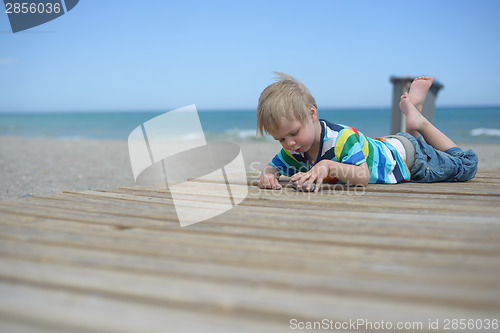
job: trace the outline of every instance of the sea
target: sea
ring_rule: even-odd
[[[126,140],[131,131],[145,122],[168,111],[161,111],[67,112],[37,113],[0,113],[0,136],[42,137],[51,138],[60,138],[80,140],[87,139],[109,139]],[[437,107],[435,113],[434,124],[457,143],[500,143],[500,106],[496,107]],[[242,141],[273,141],[269,135],[262,136],[256,132],[256,121],[255,110],[198,110],[199,117],[206,139],[211,140],[220,140],[237,142]],[[370,137],[377,137],[390,134],[390,117],[391,113],[389,108],[336,108],[336,109],[319,109],[320,118],[333,122],[348,125]]]

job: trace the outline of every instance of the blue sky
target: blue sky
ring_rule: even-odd
[[[390,107],[392,88],[388,78],[392,75],[432,75],[445,85],[438,98],[438,106],[459,105],[500,105],[500,1],[383,1],[211,1],[154,1],[80,0],[79,4],[70,12],[52,21],[24,32],[12,34],[4,9],[0,14],[0,112],[48,111],[167,110],[193,104],[200,109],[222,109],[255,108],[261,91],[273,81],[273,71],[281,71],[296,76],[307,85],[320,107]]]

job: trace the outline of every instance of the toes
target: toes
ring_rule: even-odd
[[[427,81],[432,81],[434,78],[431,76],[421,76],[414,78],[413,82],[414,81],[424,80]]]

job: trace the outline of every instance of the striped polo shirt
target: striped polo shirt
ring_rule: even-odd
[[[359,165],[366,162],[370,173],[369,183],[381,183],[392,184],[410,180],[410,173],[403,159],[398,152],[396,148],[387,141],[382,138],[372,139],[363,135],[362,133],[351,127],[339,124],[336,124],[320,119],[321,129],[321,137],[319,154],[316,163],[324,159],[348,164]],[[298,172],[305,172],[313,167],[306,158],[304,153],[282,149],[272,160],[270,164],[277,168],[282,175],[291,176]],[[325,179],[326,182],[334,183],[338,180]]]

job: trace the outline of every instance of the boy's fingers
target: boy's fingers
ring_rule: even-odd
[[[298,181],[297,187],[300,188],[304,185],[302,184],[309,179],[311,175],[308,173],[304,173],[306,174],[303,174],[301,178]]]
[[[258,181],[258,184],[259,188],[264,189],[281,189],[281,184],[280,186],[279,182],[267,182],[263,183],[260,181]]]
[[[272,185],[266,182],[267,183],[264,183],[259,180],[258,183],[259,188],[263,189],[272,188]]]
[[[317,178],[315,175],[313,175],[308,179],[307,184],[306,190],[309,191],[313,183],[315,183]],[[316,185],[317,187],[317,184]]]
[[[316,183],[315,187],[314,192],[318,192],[323,181],[321,178],[319,178]]]
[[[305,180],[305,177],[301,177],[297,179],[297,188],[300,188],[303,184]]]

